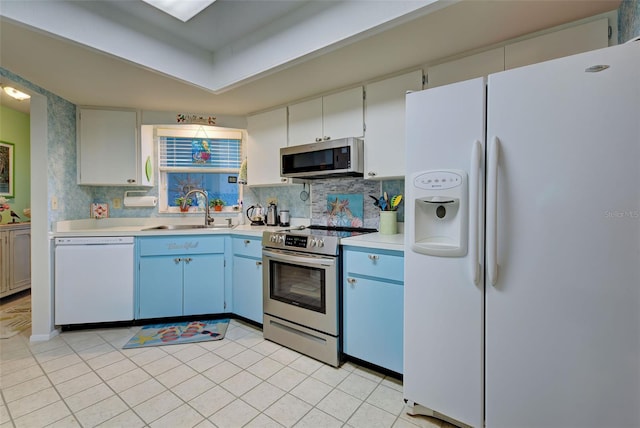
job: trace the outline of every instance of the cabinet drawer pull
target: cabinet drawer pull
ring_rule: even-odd
[[[256,261],[256,266],[261,266],[262,264],[262,262],[260,261]]]
[[[354,278],[347,278],[347,282],[352,285],[353,285],[358,281]]]
[[[370,254],[369,253],[368,258],[374,262],[376,262],[379,258],[379,256],[378,255]]]

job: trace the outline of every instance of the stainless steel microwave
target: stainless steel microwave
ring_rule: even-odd
[[[339,139],[323,141],[316,143],[280,148],[280,165],[282,177],[311,179],[347,176],[363,177],[363,158],[364,142],[360,139],[351,137]]]

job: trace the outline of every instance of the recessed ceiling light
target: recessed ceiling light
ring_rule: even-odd
[[[141,0],[180,20],[186,22],[192,18],[214,2],[216,0]]]
[[[14,88],[10,86],[3,86],[3,89],[6,94],[17,100],[22,101],[30,98],[30,95],[29,95]]]

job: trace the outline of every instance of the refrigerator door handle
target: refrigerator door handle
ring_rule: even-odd
[[[481,182],[480,172],[481,168],[482,160],[481,144],[479,140],[475,140],[472,145],[471,168],[471,178],[469,187],[470,189],[470,218],[471,216],[469,236],[470,240],[469,244],[471,267],[471,273],[473,282],[476,286],[480,282],[479,235],[480,199],[479,197],[480,193],[479,186]]]
[[[486,210],[487,222],[486,236],[487,248],[487,272],[489,283],[496,286],[498,279],[498,268],[497,255],[498,251],[497,244],[497,217],[498,169],[500,146],[499,138],[494,137],[490,146],[488,156],[487,195],[487,206]]]

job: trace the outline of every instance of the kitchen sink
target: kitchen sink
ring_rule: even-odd
[[[223,224],[201,225],[164,225],[154,226],[142,229],[146,231],[149,230],[182,230],[205,229],[233,229],[234,227],[233,225]]]

